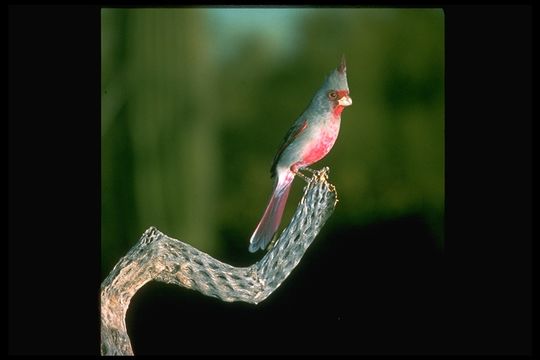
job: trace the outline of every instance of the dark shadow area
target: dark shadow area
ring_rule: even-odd
[[[445,286],[443,254],[436,248],[429,228],[420,217],[412,215],[363,227],[336,228],[328,231],[316,240],[302,261],[285,282],[265,301],[256,306],[242,303],[225,303],[188,290],[157,283],[148,284],[134,298],[128,314],[128,330],[136,354],[312,354],[427,353],[444,351],[440,334],[444,325],[442,317],[443,291]]]

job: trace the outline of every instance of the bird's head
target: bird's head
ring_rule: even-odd
[[[324,83],[315,96],[314,100],[323,106],[324,110],[331,111],[337,116],[339,116],[345,107],[352,105],[352,100],[349,94],[349,89],[347,80],[345,56],[342,56],[341,62],[338,66],[326,79]]]

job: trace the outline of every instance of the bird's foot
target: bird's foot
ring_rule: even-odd
[[[308,177],[302,173],[298,170],[297,170],[295,174],[296,175],[300,176],[301,178],[309,184],[310,183],[312,179]]]
[[[307,167],[304,167],[300,170],[305,170],[313,174],[315,174],[319,172],[317,171],[306,166]]]
[[[311,178],[307,177],[307,176],[300,172],[300,168],[298,163],[291,165],[290,169],[294,175],[298,175],[300,177],[309,184],[311,182]],[[302,169],[304,169],[303,167]]]

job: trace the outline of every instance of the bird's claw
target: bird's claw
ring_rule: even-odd
[[[298,170],[297,170],[295,174],[299,176],[305,181],[309,184],[311,182],[312,178],[310,178],[305,175]]]
[[[315,174],[319,172],[317,171],[306,166],[307,167],[303,167],[302,170],[305,170],[313,174]]]

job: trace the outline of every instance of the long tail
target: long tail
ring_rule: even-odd
[[[294,176],[291,172],[289,172],[277,178],[271,198],[262,218],[250,239],[249,251],[253,253],[260,249],[265,249],[273,238],[279,227]]]

